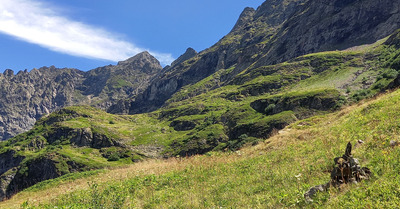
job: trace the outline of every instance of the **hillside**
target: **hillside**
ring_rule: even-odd
[[[246,208],[282,208],[295,207],[318,208],[395,208],[400,204],[399,187],[399,159],[400,145],[390,146],[390,140],[399,140],[399,106],[400,90],[396,91],[346,108],[340,111],[299,121],[289,126],[274,136],[256,146],[247,147],[235,152],[212,152],[207,155],[184,158],[171,158],[167,160],[150,160],[119,169],[104,170],[99,173],[87,173],[83,175],[75,175],[53,181],[48,181],[24,191],[7,201],[0,203],[1,207],[11,208],[15,207],[32,208],[39,203],[39,208],[85,207],[90,208],[103,206],[107,208],[149,208],[174,207],[197,208],[223,207]],[[354,157],[358,158],[362,166],[368,166],[373,173],[372,179],[337,189],[332,189],[328,192],[318,194],[312,203],[305,202],[303,195],[310,187],[328,181],[333,164],[333,158],[341,155],[347,142],[356,144],[358,140],[364,140],[363,144],[358,144],[353,152]]]

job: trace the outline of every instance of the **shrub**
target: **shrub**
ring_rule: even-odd
[[[265,111],[264,109],[265,114],[270,115],[272,115],[274,110],[276,106],[275,104],[269,104],[265,109]]]
[[[398,72],[396,70],[392,69],[387,69],[389,70],[385,70],[382,75],[383,78],[392,79],[397,77],[398,76]]]
[[[118,161],[120,159],[119,154],[115,152],[116,153],[112,153],[108,158],[108,161]]]
[[[367,89],[363,89],[365,90],[360,90],[358,91],[354,94],[352,96],[355,101],[359,101],[363,99],[368,98],[370,95],[371,97],[371,90]]]

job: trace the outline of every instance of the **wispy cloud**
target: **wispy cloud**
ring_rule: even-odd
[[[37,0],[0,0],[0,32],[49,49],[55,51],[72,55],[90,58],[117,61],[124,60],[136,54],[146,50],[138,47],[131,43],[123,40],[117,35],[107,31],[90,25],[75,21],[63,16],[57,14],[56,9],[51,6]],[[162,64],[169,64],[174,60],[170,54],[158,53],[150,51]]]

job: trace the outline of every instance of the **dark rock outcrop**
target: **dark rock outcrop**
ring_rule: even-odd
[[[9,197],[10,193],[8,187],[12,181],[15,177],[17,173],[18,169],[15,167],[8,170],[8,172],[1,175],[0,178],[0,201],[2,201],[8,197]],[[16,191],[12,193],[17,193],[17,191]]]
[[[324,91],[322,92],[311,92],[308,94],[294,95],[274,96],[270,98],[262,99],[255,101],[250,104],[252,108],[259,112],[267,115],[271,115],[290,110],[294,110],[302,108],[312,109],[317,110],[326,111],[334,109],[339,106],[340,100],[340,96],[339,92],[335,91]]]
[[[14,167],[10,169],[6,172],[0,175],[0,201],[10,197],[18,192],[35,184],[42,181],[56,178],[70,172],[79,171],[84,170],[84,166],[76,163],[67,159],[63,159],[64,157],[57,155],[51,155],[50,155],[35,159],[25,163],[24,165],[19,165],[18,167]]]
[[[7,171],[13,168],[18,166],[24,158],[24,157],[19,156],[15,156],[16,154],[16,152],[12,150],[4,153],[0,154],[0,175],[2,175]]]
[[[174,128],[174,130],[179,131],[185,131],[194,129],[196,125],[195,123],[191,121],[180,120],[176,120],[172,122],[171,121],[170,126]]]
[[[271,121],[267,123],[242,124],[236,125],[229,129],[228,131],[228,135],[230,139],[237,139],[241,136],[245,134],[252,137],[261,138],[267,138],[272,136],[275,130],[280,130],[284,128],[292,122],[295,120],[291,121],[282,121],[278,120],[276,121]]]
[[[72,145],[80,147],[90,147],[99,149],[105,147],[117,146],[122,145],[116,141],[116,140],[106,136],[106,135],[91,131],[93,130],[89,127],[85,128],[80,128],[76,129],[66,128],[58,128],[54,131],[47,134],[45,134],[46,141],[50,144],[58,144],[62,141],[59,140],[68,140]]]
[[[386,40],[385,45],[394,46],[397,48],[400,48],[400,30],[398,30],[393,34]]]
[[[90,147],[94,147],[94,146],[99,143],[93,143],[94,136],[93,133],[90,128],[83,128],[79,130],[76,130],[74,135],[76,135],[71,139],[70,140],[71,144],[81,147],[86,146]]]

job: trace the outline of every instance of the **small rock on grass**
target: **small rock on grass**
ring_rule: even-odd
[[[391,140],[390,142],[390,146],[393,147],[400,145],[398,144],[400,143],[396,140]]]

